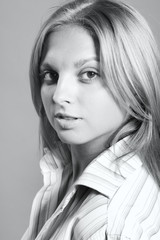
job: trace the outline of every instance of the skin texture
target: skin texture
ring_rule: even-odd
[[[74,180],[78,174],[79,175],[92,159],[105,149],[105,145],[108,138],[113,131],[121,125],[125,118],[125,114],[116,103],[104,85],[99,72],[99,63],[93,39],[87,31],[81,27],[77,26],[63,26],[55,32],[50,35],[47,42],[41,67],[41,80],[42,82],[41,95],[46,114],[51,124],[57,133],[61,141],[70,145],[72,157]]]

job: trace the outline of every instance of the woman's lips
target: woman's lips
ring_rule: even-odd
[[[72,116],[67,114],[57,113],[55,116],[55,118],[60,119],[71,120],[75,120],[80,118],[78,117]]]
[[[55,118],[57,122],[61,128],[67,130],[75,128],[79,122],[79,120],[83,119],[81,118],[67,114],[63,114],[59,113],[55,115]]]

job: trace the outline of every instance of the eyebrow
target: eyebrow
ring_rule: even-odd
[[[81,67],[88,62],[93,61],[95,61],[99,63],[99,60],[97,56],[93,57],[92,57],[85,59],[81,59],[74,63],[74,65],[76,68],[80,68]]]
[[[86,59],[81,59],[74,63],[74,65],[76,68],[80,68],[88,62],[95,61],[98,63],[99,63],[99,59],[96,55],[95,57],[91,57]],[[48,63],[42,62],[40,65],[40,71],[43,71],[43,69],[52,69],[52,66]]]
[[[42,71],[45,69],[49,69],[47,70],[52,69],[51,65],[47,63],[43,63],[43,61],[40,65],[39,70]]]

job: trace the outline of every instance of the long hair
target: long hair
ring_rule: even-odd
[[[159,91],[160,85],[160,62],[158,49],[151,31],[144,18],[133,8],[123,3],[109,0],[76,0],[61,7],[50,15],[41,28],[35,43],[32,54],[30,66],[30,79],[33,103],[40,118],[40,134],[42,142],[42,147],[47,147],[63,158],[67,158],[70,153],[68,146],[62,143],[58,137],[55,131],[51,126],[46,116],[42,102],[40,91],[41,91],[41,83],[39,79],[39,69],[41,62],[43,50],[47,41],[48,36],[58,28],[67,24],[80,26],[87,30],[92,37],[99,52],[101,75],[105,86],[110,92],[117,103],[127,111],[128,115],[127,120],[114,132],[110,138],[110,146],[125,136],[130,135],[129,147],[131,152],[137,153],[141,158],[148,171],[150,172],[160,187],[160,95]]]

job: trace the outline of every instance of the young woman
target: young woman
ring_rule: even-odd
[[[43,151],[43,156],[40,162],[41,169],[44,176],[44,185],[34,199],[29,226],[22,240],[89,240],[100,240],[104,239],[113,240],[160,240],[160,91],[160,64],[158,50],[150,29],[144,19],[137,11],[123,3],[107,0],[78,0],[66,4],[52,14],[42,27],[38,35],[32,54],[30,69],[31,90],[34,104],[40,119],[40,133]]]

